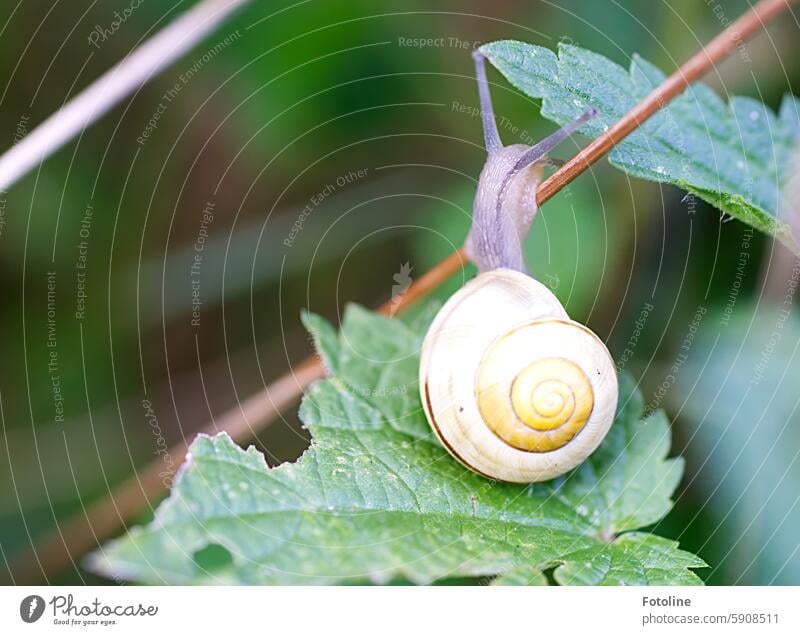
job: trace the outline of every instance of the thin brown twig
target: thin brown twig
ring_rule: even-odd
[[[541,205],[612,149],[618,143],[743,43],[788,7],[795,0],[761,0],[693,56],[607,131],[589,144],[539,186],[536,202]],[[153,499],[160,497],[166,486],[160,477],[161,463],[155,461],[126,481],[107,496],[61,526],[32,548],[19,563],[27,566],[19,571],[37,579],[75,562],[73,558],[97,546],[98,542],[110,537]],[[211,434],[224,431],[240,443],[252,437],[289,407],[296,404],[305,389],[314,381],[324,377],[324,369],[320,360],[312,355],[257,394],[251,397],[206,426],[202,431]],[[389,301],[378,308],[378,312],[402,311],[430,292],[463,267],[465,261],[463,250],[458,249],[414,283],[393,306]],[[186,453],[186,445],[182,442],[169,450],[181,463]],[[31,571],[31,563],[34,559],[40,563],[42,571]]]
[[[591,142],[541,185],[537,197],[539,204],[547,200],[607,153],[618,143],[674,98],[680,94],[692,83],[700,79],[717,63],[726,57],[773,19],[790,6],[795,0],[761,0],[747,12],[727,27],[636,105],[611,128]]]

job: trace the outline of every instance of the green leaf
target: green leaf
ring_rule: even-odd
[[[800,102],[792,95],[785,96],[778,116],[762,103],[749,98],[733,97],[727,104],[706,85],[697,82],[613,148],[609,156],[611,163],[631,175],[680,187],[755,228],[773,235],[797,253],[800,249],[786,219],[788,206],[794,204],[789,182],[798,164],[798,134],[800,130]],[[481,50],[498,70],[515,86],[530,97],[543,99],[542,115],[564,126],[590,107],[598,109],[598,116],[580,129],[582,133],[595,137],[609,128],[666,77],[661,71],[635,54],[628,71],[603,56],[572,45],[560,44],[557,55],[549,49],[516,41],[500,41],[484,45]]]
[[[317,316],[303,317],[332,376],[313,385],[302,402],[301,416],[313,435],[313,443],[299,460],[270,469],[256,449],[241,450],[224,434],[198,437],[170,497],[159,507],[153,524],[135,529],[92,556],[90,567],[105,574],[147,583],[326,583],[356,581],[429,583],[442,579],[501,575],[499,583],[543,583],[543,571],[554,568],[558,583],[699,583],[689,568],[704,566],[701,560],[677,549],[676,544],[654,536],[623,532],[656,522],[672,508],[670,498],[683,470],[678,459],[667,459],[669,428],[662,414],[642,421],[643,401],[629,379],[622,377],[617,420],[603,445],[586,463],[568,475],[547,483],[527,486],[495,483],[465,470],[443,450],[424,418],[417,390],[418,351],[428,320],[421,317],[409,325],[350,305],[339,334]]]
[[[520,566],[512,569],[500,575],[493,580],[492,585],[495,586],[544,586],[549,585],[546,576],[540,570],[533,567]]]

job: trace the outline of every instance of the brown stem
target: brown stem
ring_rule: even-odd
[[[377,312],[386,315],[392,311],[397,312],[405,310],[414,303],[427,295],[462,268],[466,262],[463,249],[457,249],[439,263],[435,267],[411,284],[407,290],[401,295],[399,300],[393,304],[391,300],[386,302],[376,309]]]
[[[536,201],[541,205],[612,149],[618,143],[692,83],[697,80],[791,4],[794,0],[761,0],[685,63],[606,132],[598,137],[539,186]],[[112,535],[129,521],[153,499],[161,496],[166,486],[159,476],[161,464],[156,460],[114,490],[109,496],[89,507],[81,514],[62,524],[17,561],[17,583],[29,582],[59,570],[74,562],[73,557],[84,553]],[[265,389],[215,420],[202,431],[208,433],[226,431],[239,444],[251,437],[280,415],[282,411],[296,403],[306,388],[314,381],[324,376],[324,370],[319,358],[309,357]],[[389,301],[378,308],[379,313],[403,310],[427,294],[460,269],[465,261],[463,250],[458,249],[412,284],[394,308]],[[170,449],[172,456],[182,460],[186,452],[186,445],[181,443]],[[32,561],[39,562],[40,571],[31,570]]]
[[[537,194],[537,203],[542,204],[607,153],[617,144],[675,97],[682,93],[686,87],[699,79],[718,63],[788,7],[795,0],[761,0],[746,13],[732,23],[665,80],[607,131],[591,142],[541,185]]]

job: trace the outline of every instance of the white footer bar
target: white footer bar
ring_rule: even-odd
[[[261,632],[389,635],[413,632],[495,635],[553,633],[620,634],[631,633],[800,633],[800,588],[786,587],[685,588],[427,587],[156,587],[119,586],[113,587],[6,587],[0,589],[0,633],[150,633],[177,632],[230,633]]]

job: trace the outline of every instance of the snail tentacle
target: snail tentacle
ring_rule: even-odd
[[[487,153],[491,154],[502,149],[503,145],[500,139],[494,115],[493,106],[487,80],[485,65],[485,56],[477,50],[472,53],[474,62],[479,94],[482,124],[484,135],[485,145]]]

